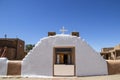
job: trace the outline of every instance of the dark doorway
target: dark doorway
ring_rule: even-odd
[[[55,64],[74,64],[74,56],[73,49],[71,48],[55,48],[55,59],[54,57],[55,61]]]
[[[68,64],[68,55],[66,53],[64,56],[64,64]]]
[[[76,72],[75,68],[76,70],[75,65],[75,47],[56,47],[54,48],[53,63],[53,75],[56,76],[75,76],[75,72],[76,74],[75,70]]]

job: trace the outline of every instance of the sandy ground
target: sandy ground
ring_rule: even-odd
[[[119,75],[115,75],[103,76],[96,76],[82,77],[60,77],[46,78],[39,78],[41,77],[37,78],[33,78],[23,77],[25,78],[17,76],[15,77],[10,76],[8,77],[0,77],[0,80],[120,80],[120,73]]]

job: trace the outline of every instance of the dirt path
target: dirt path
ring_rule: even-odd
[[[120,75],[110,75],[108,76],[98,76],[84,77],[60,77],[46,78],[29,78],[25,77],[27,78],[17,77],[0,77],[0,80],[120,80]]]

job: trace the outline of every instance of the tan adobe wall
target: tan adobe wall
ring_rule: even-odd
[[[16,60],[22,60],[24,57],[25,56],[24,51],[24,46],[25,42],[21,40],[18,39],[17,42],[17,46],[16,50],[17,48]]]
[[[120,60],[107,60],[108,68],[108,73],[109,75],[116,74],[120,74]]]
[[[8,61],[8,66],[7,75],[21,75],[21,62],[23,61]]]
[[[16,53],[16,49],[14,48],[7,48],[6,55],[6,57],[10,60],[15,59]]]

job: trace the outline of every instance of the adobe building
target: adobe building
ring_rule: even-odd
[[[65,32],[64,28],[62,34],[56,34],[56,32],[49,32],[47,37],[42,38],[35,46],[25,57],[22,61],[21,66],[21,76],[80,76],[97,75],[106,75],[108,74],[107,63],[102,57],[99,53],[98,53],[89,45],[84,40],[79,37],[79,32],[72,32],[72,34],[64,34],[64,30]]]
[[[63,27],[62,34],[56,34],[56,32],[49,32],[47,37],[40,39],[33,49],[24,57],[22,61],[15,61],[7,60],[7,58],[0,58],[0,75],[11,75],[16,76],[14,75],[19,75],[22,77],[45,77],[52,76],[50,77],[57,76],[91,76],[102,75],[115,74],[119,74],[120,72],[120,61],[118,60],[107,61],[98,53],[85,41],[80,37],[79,32],[73,32],[70,34],[64,34],[65,31]]]
[[[102,48],[100,53],[103,57],[104,59],[109,60],[119,60],[120,58],[120,44],[114,47]]]
[[[25,55],[24,54],[24,41],[20,39],[16,38],[0,38],[0,57],[5,57],[9,60],[22,60],[23,59]]]

